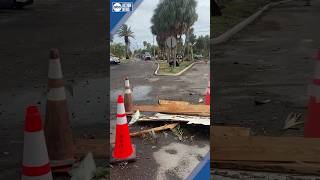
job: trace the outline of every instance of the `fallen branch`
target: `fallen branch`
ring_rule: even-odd
[[[174,124],[169,124],[162,126],[158,127],[145,130],[144,130],[138,132],[130,133],[130,136],[134,137],[136,136],[140,136],[147,133],[152,132],[157,132],[169,129],[171,129],[175,128],[178,124],[179,123],[172,123]]]

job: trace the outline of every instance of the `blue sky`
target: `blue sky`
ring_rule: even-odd
[[[135,12],[134,11],[127,21],[126,24],[131,27],[131,29],[134,33],[136,39],[131,39],[131,49],[143,48],[143,41],[146,41],[152,44],[153,42],[153,36],[150,29],[151,25],[151,17],[153,16],[153,12],[160,0],[143,0],[143,1]],[[194,33],[198,36],[199,35],[205,35],[210,34],[210,0],[197,0],[197,5],[196,10],[198,15],[198,19],[193,26],[195,31]],[[124,42],[123,38],[119,38],[116,34],[113,40],[115,42],[119,42],[123,43]],[[157,40],[154,40],[155,45]]]

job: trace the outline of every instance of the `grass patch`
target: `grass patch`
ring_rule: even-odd
[[[164,62],[166,63],[159,63],[159,67],[160,65],[158,72],[160,74],[175,74],[180,72],[190,65],[191,63],[192,65],[193,61],[182,61],[181,63],[180,61],[179,67],[174,68],[170,67],[168,63]]]
[[[269,1],[265,0],[228,0],[230,1],[226,1],[219,6],[224,6],[225,7],[221,10],[222,12],[222,16],[212,16],[211,19],[211,33],[213,37],[217,37],[225,32],[243,20],[247,18],[251,15],[256,12],[260,9],[265,5],[271,2],[281,1],[279,0],[273,0]]]

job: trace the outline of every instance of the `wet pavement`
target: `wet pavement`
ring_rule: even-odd
[[[20,179],[20,173],[22,154],[24,116],[26,107],[32,103],[40,107],[42,118],[45,114],[46,93],[49,56],[49,48],[56,48],[60,49],[63,74],[68,88],[67,95],[72,129],[75,137],[81,137],[85,134],[89,134],[97,138],[107,138],[107,123],[106,112],[108,108],[106,82],[110,79],[106,78],[106,49],[105,10],[105,2],[99,1],[94,2],[86,0],[78,1],[50,0],[36,1],[32,5],[20,10],[0,10],[0,84],[0,135],[1,139],[0,150],[0,179],[8,180]]]
[[[275,7],[266,13],[259,19],[254,24],[250,25],[238,34],[229,42],[214,47],[212,64],[214,81],[213,85],[214,101],[216,105],[215,122],[227,125],[237,125],[251,128],[255,134],[276,136],[287,135],[294,135],[301,136],[303,132],[303,127],[301,126],[294,130],[282,130],[286,118],[291,112],[303,114],[303,121],[307,109],[308,95],[308,86],[311,81],[315,67],[315,59],[314,57],[320,42],[320,25],[318,24],[320,13],[320,1],[313,1],[313,5],[309,7],[304,5],[303,1],[295,0]],[[269,103],[259,105],[255,105],[255,101],[264,101],[270,99]]]
[[[131,138],[137,149],[137,158],[136,162],[125,164],[117,164],[111,166],[111,179],[167,179],[185,179],[202,159],[209,150],[209,127],[203,126],[185,125],[181,125],[180,129],[182,130],[184,139],[181,142],[176,135],[170,131],[164,131],[156,135],[156,137],[149,136],[142,138]],[[156,68],[156,63],[149,61],[135,61],[123,64],[111,66],[110,87],[110,107],[111,121],[110,141],[114,143],[115,135],[116,99],[118,95],[123,93],[124,87],[124,77],[129,76],[130,84],[133,89],[133,98],[135,104],[157,104],[159,99],[178,100],[188,101],[192,103],[198,103],[199,98],[203,98],[208,81],[209,69],[210,65],[202,62],[196,65],[180,76],[155,76],[154,72]],[[161,125],[161,123],[153,124],[145,124],[135,124],[130,127],[130,131],[133,132],[144,129],[150,128]]]

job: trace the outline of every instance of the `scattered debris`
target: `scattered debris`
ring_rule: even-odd
[[[300,124],[301,124],[305,123],[302,121],[298,121],[301,119],[302,115],[301,113],[295,113],[291,112],[288,116],[286,120],[285,119],[285,124],[283,128],[284,130],[292,128]]]
[[[173,115],[167,114],[157,113],[153,116],[146,116],[142,117],[137,121],[140,122],[146,121],[150,122],[153,121],[157,122],[162,121],[174,121],[183,122],[187,122],[187,124],[197,124],[206,125],[210,125],[210,117],[192,116],[185,115],[181,115],[171,114]]]
[[[177,126],[178,127],[174,128],[170,130],[174,133],[173,134],[177,136],[180,141],[184,140],[183,139],[183,129],[179,126],[181,125]]]
[[[71,176],[71,180],[90,180],[95,177],[96,169],[96,165],[94,160],[93,157],[92,152],[88,153],[86,157],[82,160],[78,166],[73,168],[69,173]]]
[[[140,116],[140,113],[138,109],[132,116],[131,121],[127,124],[131,125],[138,121]]]
[[[256,100],[254,101],[255,105],[261,105],[266,104],[271,102],[271,100],[269,99],[265,100]]]
[[[197,102],[202,103],[204,102],[203,98],[199,98],[199,101]]]
[[[163,131],[164,130],[171,129],[175,128],[178,124],[179,123],[175,123],[171,124],[167,124],[163,126],[158,127],[145,130],[140,131],[138,132],[130,133],[130,136],[134,137],[135,136],[140,136],[147,133],[153,132],[155,135],[155,132]]]

